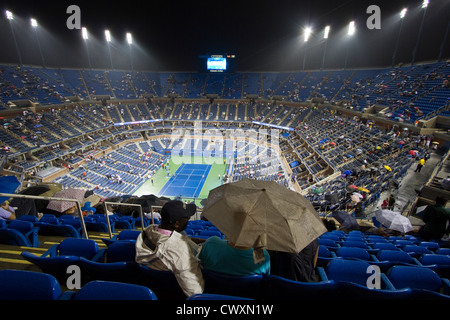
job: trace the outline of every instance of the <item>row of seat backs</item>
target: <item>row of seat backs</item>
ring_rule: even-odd
[[[67,291],[63,293],[60,284],[56,278],[49,274],[37,272],[21,270],[13,270],[5,269],[0,271],[0,300],[157,300],[157,297],[152,290],[144,286],[110,281],[93,281],[86,284],[79,291]]]
[[[134,262],[135,244],[134,240],[114,241],[103,254],[99,255],[96,248],[92,248],[89,255],[76,258],[88,282],[96,280],[113,281],[122,281],[147,286],[153,290],[157,296],[166,299],[184,298],[175,278],[171,272],[157,271],[138,264]],[[245,277],[236,277],[219,274],[210,271],[204,270],[206,288],[205,293],[223,294],[258,299],[271,297],[275,299],[283,297],[288,298],[287,294],[280,291],[290,292],[286,289],[279,289],[286,279],[277,279],[272,275],[268,276],[256,275]],[[367,262],[350,260],[346,261],[337,259],[328,264],[326,268],[318,268],[321,278],[321,282],[305,283],[288,283],[292,290],[296,291],[296,298],[303,294],[308,298],[312,298],[316,294],[332,296],[341,290],[341,287],[349,287],[348,282],[355,283],[361,287],[367,280],[367,267],[371,264]],[[411,290],[401,287],[397,290],[390,290],[390,292],[380,292],[368,291],[360,288],[356,289],[352,284],[352,290],[362,291],[369,295],[388,296],[392,298],[403,298],[411,294]],[[421,267],[408,266],[408,271],[420,272],[415,269],[428,270],[426,276],[430,279],[430,283],[442,282],[441,278],[432,270]],[[67,240],[74,242],[80,239],[66,239],[61,244],[60,252],[76,254],[80,253],[64,249]],[[388,274],[397,274],[391,270],[399,266],[395,266],[390,269]],[[395,288],[396,284],[389,286]],[[69,242],[66,247],[71,247]]]
[[[14,220],[6,222],[4,220],[0,220],[2,222],[0,226],[0,243],[18,246],[34,247],[38,247],[39,243],[38,237],[39,227],[34,226],[34,224],[28,221]]]

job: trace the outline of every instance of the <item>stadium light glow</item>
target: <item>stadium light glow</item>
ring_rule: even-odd
[[[31,26],[35,28],[38,27],[38,23],[37,23],[36,19],[32,18],[30,19],[31,23]]]
[[[6,17],[8,20],[13,20],[14,18],[12,12],[8,10],[5,11]]]
[[[88,40],[88,33],[86,28],[84,27],[83,26],[81,30],[82,32],[82,37],[84,40]]]
[[[109,30],[105,30],[105,34],[106,40],[107,42],[111,42],[111,35]]]
[[[132,35],[131,33],[127,33],[126,36],[127,41],[130,46],[132,43]]]
[[[349,23],[348,34],[350,36],[352,36],[355,32],[355,23],[356,22],[352,21]]]
[[[422,7],[422,8],[426,8],[428,6],[429,2],[429,0],[423,0]]]
[[[406,16],[407,8],[405,8],[401,10],[400,14],[400,18],[402,19]]]
[[[304,35],[304,42],[307,42],[312,32],[312,29],[309,27],[308,26],[305,30]]]
[[[324,39],[328,39],[330,28],[330,26],[326,26],[324,32]]]

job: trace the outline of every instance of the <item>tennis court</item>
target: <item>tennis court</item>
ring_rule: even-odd
[[[164,186],[159,193],[160,196],[175,197],[179,196],[184,197],[190,198],[194,197],[198,197],[201,191],[211,169],[211,165],[203,164],[182,164],[170,178],[168,182]]]

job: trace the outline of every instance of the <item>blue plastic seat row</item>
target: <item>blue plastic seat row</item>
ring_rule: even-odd
[[[38,237],[39,227],[35,226],[32,222],[19,220],[13,220],[6,223],[4,222],[0,227],[0,243],[18,246],[34,247],[38,247],[40,243]]]
[[[157,296],[147,287],[132,284],[108,281],[93,281],[86,284],[77,291],[67,291],[63,293],[60,284],[56,278],[49,274],[29,271],[4,269],[0,271],[0,300],[157,300]]]

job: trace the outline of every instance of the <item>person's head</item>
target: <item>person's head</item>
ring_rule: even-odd
[[[196,211],[196,205],[192,203],[191,204],[187,204],[185,209],[183,202],[176,200],[171,200],[166,203],[163,207],[161,211],[161,228],[174,231],[180,232],[184,230],[190,218]]]

